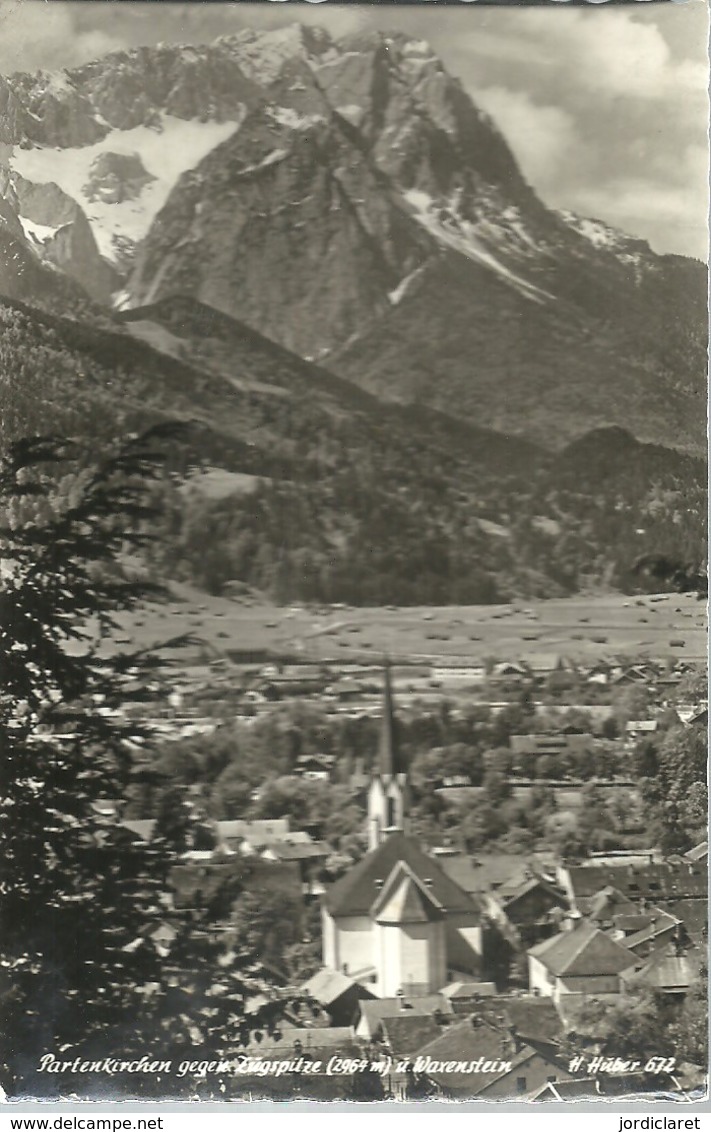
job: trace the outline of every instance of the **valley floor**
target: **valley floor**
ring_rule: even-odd
[[[707,658],[706,606],[692,594],[665,594],[634,597],[611,595],[520,602],[503,606],[377,608],[277,606],[253,596],[231,599],[211,597],[187,586],[173,585],[174,600],[169,605],[149,606],[124,619],[125,635],[144,647],[187,631],[203,642],[207,654],[244,654],[244,660],[274,657],[306,662],[377,663],[386,655],[393,661],[474,665],[488,661],[524,662],[536,670],[553,669],[560,657],[587,664],[616,656],[697,661]]]

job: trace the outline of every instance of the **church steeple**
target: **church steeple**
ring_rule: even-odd
[[[398,741],[393,703],[390,665],[386,662],[384,669],[384,674],[378,767],[380,775],[384,777],[392,777],[398,774],[407,774],[407,767],[401,752]]]
[[[403,831],[405,827],[409,796],[407,764],[398,742],[389,664],[384,666],[383,703],[377,766],[372,776],[368,797],[368,820],[369,848],[375,849],[391,831]]]

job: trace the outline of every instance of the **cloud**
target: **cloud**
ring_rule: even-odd
[[[114,38],[94,27],[78,34],[69,8],[61,3],[33,0],[0,0],[0,74],[8,74],[17,70],[55,69],[80,64],[106,53],[116,46]]]
[[[298,22],[304,24],[323,26],[336,36],[357,30],[368,23],[368,13],[360,6],[332,6],[319,0],[298,4],[277,0],[257,4],[234,0],[224,0],[220,3],[199,3],[194,0],[187,3],[162,3],[157,0],[121,0],[115,3],[108,0],[77,0],[71,3],[62,0],[63,6],[71,10],[77,27],[100,26],[124,46],[158,42],[177,43],[210,42],[219,36],[234,33],[245,28],[267,30]]]
[[[590,90],[604,93],[609,97],[623,95],[635,98],[658,100],[687,91],[706,89],[706,70],[704,66],[691,60],[674,61],[669,46],[657,26],[639,22],[628,12],[616,10],[594,13],[598,18],[594,23],[589,17],[591,13],[578,11],[572,13],[576,18],[557,41],[566,52],[569,69],[574,68],[580,82]]]
[[[459,47],[482,59],[520,64],[526,73],[538,72],[539,77],[544,76],[562,92],[569,90],[614,99],[620,96],[655,101],[693,91],[703,93],[707,85],[707,69],[700,50],[697,58],[675,58],[659,26],[626,11],[595,9],[556,8],[551,10],[519,9],[514,13],[503,13],[504,18],[466,37]]]
[[[534,187],[543,188],[564,162],[569,160],[572,152],[579,144],[575,123],[571,115],[560,107],[535,103],[528,94],[501,86],[492,86],[473,90],[475,101],[489,113],[508,141],[525,176]]]
[[[708,254],[708,154],[703,147],[692,145],[685,150],[672,178],[666,184],[656,179],[631,176],[622,176],[598,183],[581,186],[570,193],[570,207],[584,215],[602,219],[625,231],[640,234],[657,251],[672,251],[704,260]]]
[[[617,8],[556,6],[544,9],[525,4],[515,8],[472,5],[444,6],[270,2],[257,4],[236,0],[214,3],[105,0],[0,0],[0,73],[73,66],[117,49],[159,42],[204,42],[243,28],[273,28],[296,22],[324,25],[335,36],[364,27],[397,29],[430,41],[451,73],[458,75],[472,98],[490,113],[511,146],[526,177],[547,204],[594,215],[651,240],[657,250],[705,255],[707,70],[705,47],[708,18],[705,0]]]

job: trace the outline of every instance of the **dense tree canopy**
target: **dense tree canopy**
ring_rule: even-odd
[[[173,860],[163,839],[148,847],[119,826],[101,803],[124,796],[132,777],[136,752],[150,737],[150,729],[129,719],[120,709],[158,676],[156,658],[136,652],[116,652],[108,642],[116,612],[133,608],[151,588],[121,570],[122,554],[143,548],[151,515],[145,488],[161,472],[161,444],[174,436],[173,430],[161,428],[127,441],[97,463],[80,450],[52,438],[17,442],[0,469],[3,554],[0,596],[0,656],[5,684],[0,702],[0,836],[2,932],[0,997],[3,1083],[10,1094],[71,1090],[71,1082],[36,1074],[40,1054],[68,1049],[95,1056],[174,1047],[239,1039],[261,1023],[271,1024],[279,1011],[249,952],[234,945],[229,952],[209,934],[209,908],[203,925],[179,925],[169,948],[155,942],[171,904],[167,874]],[[64,469],[65,490],[57,493],[51,471],[58,465]],[[249,1007],[259,993],[262,1006],[255,1012]],[[216,998],[214,987],[218,972],[223,991]]]

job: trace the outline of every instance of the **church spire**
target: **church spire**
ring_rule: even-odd
[[[397,775],[407,773],[407,766],[398,742],[391,684],[390,663],[386,662],[384,666],[384,677],[378,767],[379,774],[383,777],[392,778]]]
[[[368,828],[370,849],[375,849],[389,833],[405,830],[409,799],[407,763],[398,743],[389,664],[384,665],[383,707],[377,765],[372,776],[368,797]]]

